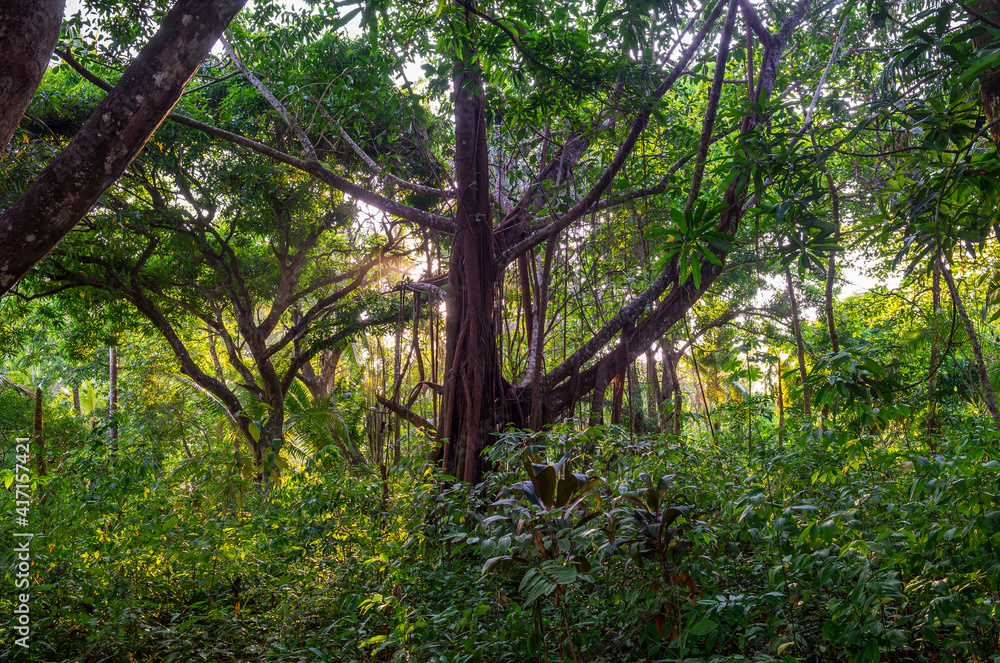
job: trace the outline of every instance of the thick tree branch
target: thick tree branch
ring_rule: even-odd
[[[259,142],[172,111],[166,118],[177,123],[200,131],[225,141],[245,148],[312,175],[321,181],[346,194],[381,211],[409,222],[425,227],[450,233],[454,232],[454,224],[451,219],[437,214],[416,209],[384,197],[366,189],[338,175],[322,164],[309,162],[295,157]],[[96,76],[84,67],[67,52],[62,50],[56,50],[58,54],[79,73],[89,81],[105,90],[113,89],[110,84]]]
[[[46,70],[47,65],[58,38],[64,10],[64,0],[8,0],[0,5],[0,85],[0,153],[5,151]]]
[[[432,436],[436,435],[436,427],[429,421],[425,419],[408,408],[394,401],[388,399],[381,395],[376,393],[375,398],[379,403],[397,415],[416,426],[425,430],[428,434]]]
[[[0,295],[7,291],[57,244],[88,212],[102,195],[121,175],[177,101],[186,85],[226,26],[246,0],[180,0],[167,15],[150,41],[143,47],[112,92],[105,98],[63,151],[44,169],[20,200],[0,216]]]

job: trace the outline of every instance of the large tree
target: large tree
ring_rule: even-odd
[[[740,13],[761,42],[759,70],[749,89],[752,102],[761,110],[768,108],[788,41],[804,20],[810,3],[798,3],[776,18],[778,30],[767,31],[750,3],[716,2],[692,16],[686,29],[670,11],[654,12],[657,30],[608,8],[607,15],[587,15],[572,4],[542,16],[517,6],[500,8],[458,3],[432,18],[412,8],[394,26],[398,44],[426,44],[436,37],[445,45],[425,68],[434,71],[431,88],[450,75],[454,143],[444,157],[453,162],[435,196],[455,200],[452,218],[401,205],[337,177],[315,159],[314,139],[296,118],[314,116],[315,99],[300,98],[301,110],[291,111],[254,76],[257,86],[298,138],[306,160],[284,154],[281,159],[402,220],[449,233],[444,399],[437,455],[450,474],[475,482],[482,472],[482,450],[493,432],[508,424],[527,425],[531,411],[536,425],[555,420],[591,389],[601,389],[678,322],[721,273],[728,248],[722,238],[736,236],[753,166],[754,136],[761,119],[758,111],[740,122],[728,147],[737,150],[735,177],[729,177],[715,214],[701,206],[697,226],[640,291],[574,352],[552,369],[542,373],[543,309],[529,304],[546,285],[546,267],[560,238],[603,210],[664,193],[671,175],[693,157],[682,156],[677,167],[649,183],[621,184],[639,146],[650,146],[649,119],[669,104],[667,94],[695,62],[714,62],[715,73],[705,93],[706,110],[700,127],[694,131],[693,182],[685,189],[692,203],[705,195],[701,183],[710,146],[719,140],[715,123],[736,19]],[[504,376],[498,343],[501,315],[496,294],[503,288],[505,267],[525,256],[539,268],[521,300],[533,321],[533,344],[524,376]],[[644,47],[660,54],[643,66],[635,55],[644,51],[628,39],[639,29]],[[386,174],[379,183],[389,191],[422,186]],[[619,56],[596,44],[608,35],[618,39]],[[616,338],[619,342],[591,365],[586,364]],[[559,108],[560,128],[545,109]],[[328,127],[353,143],[342,126]],[[616,75],[598,77],[601,68]],[[560,59],[573,67],[557,69]],[[682,97],[696,99],[688,87]]]
[[[462,3],[431,8],[400,2],[393,13],[361,12],[368,51],[348,62],[331,56],[331,32],[351,16],[318,15],[279,29],[247,21],[225,45],[233,67],[258,93],[285,129],[271,137],[252,136],[226,120],[226,109],[198,108],[168,118],[275,160],[404,223],[416,225],[447,263],[447,271],[411,288],[438,288],[446,280],[445,368],[437,456],[450,474],[475,482],[483,470],[482,449],[506,424],[541,426],[566,414],[583,395],[602,390],[667,333],[726,271],[726,258],[740,240],[741,218],[749,195],[759,202],[772,178],[774,146],[789,138],[769,131],[789,41],[803,25],[829,27],[829,7],[814,13],[809,0],[771,8],[763,20],[749,2],[719,0],[693,11],[681,5],[557,4],[542,11],[528,2],[501,5]],[[680,216],[664,215],[650,265],[619,292],[620,300],[583,336],[551,367],[546,358],[553,282],[567,285],[571,255],[621,210],[679,208]],[[502,335],[508,266],[515,265],[528,337],[526,358],[518,375],[504,370]],[[394,137],[373,135],[371,119],[385,112],[409,118],[409,128]],[[396,78],[412,98],[406,104],[363,84],[375,69],[383,79]],[[422,60],[427,79],[421,88],[410,84],[403,63]],[[748,33],[738,61],[730,57],[738,28]],[[812,86],[817,70],[795,72]],[[218,80],[227,76],[221,63],[212,63]],[[95,83],[105,85],[77,64]]]

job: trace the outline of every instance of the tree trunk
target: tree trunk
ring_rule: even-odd
[[[589,426],[604,425],[604,410],[606,389],[611,379],[608,369],[604,371],[598,371],[590,402]]]
[[[650,410],[649,414],[651,419],[654,423],[655,432],[659,433],[665,430],[662,413],[663,405],[663,394],[661,390],[658,376],[655,355],[652,345],[645,353],[647,374],[647,380],[651,396],[649,406]]]
[[[671,411],[668,417],[665,406],[661,405],[660,423],[663,431],[675,435],[679,435],[682,427],[683,394],[680,390],[679,380],[677,374],[678,364],[681,354],[676,350],[674,338],[670,334],[661,344],[661,350],[663,354],[663,373],[661,390],[662,402],[671,401]]]
[[[784,414],[784,399],[782,377],[783,370],[780,356],[779,354],[777,365],[777,406],[779,422],[778,427],[778,449],[783,448],[784,438],[785,419]]]
[[[0,153],[5,151],[44,74],[58,39],[64,11],[65,0],[8,0],[0,5],[0,101]]]
[[[645,434],[643,415],[643,402],[641,394],[637,387],[638,383],[638,374],[637,363],[633,362],[630,366],[627,376],[627,399],[630,434]]]
[[[41,387],[37,387],[34,398],[33,435],[37,450],[37,469],[39,476],[45,476],[47,471],[43,422],[43,393]]]
[[[455,226],[448,281],[445,391],[442,420],[439,431],[445,473],[469,483],[477,483],[485,470],[481,451],[489,442],[489,437],[505,419],[505,399],[497,341],[495,291],[497,280],[495,264],[483,84],[473,57],[472,35],[476,18],[469,9],[460,12],[465,24],[459,31],[466,35],[458,41],[453,83],[455,110],[455,179],[457,192]]]
[[[1000,66],[985,71],[979,78],[980,86],[980,100],[983,113],[989,126],[989,131],[996,146],[1000,149]],[[1000,0],[981,0],[972,5],[973,10],[996,24],[1000,23]],[[987,31],[974,38],[974,44],[977,49],[981,49],[996,38]]]
[[[793,335],[796,343],[797,359],[803,394],[803,410],[806,420],[811,422],[811,396],[810,391],[806,384],[807,376],[807,369],[805,361],[805,348],[800,323],[799,310],[792,280],[790,269],[786,266],[785,271],[786,284],[790,302]]]
[[[964,306],[952,274],[947,265],[939,258],[937,262],[941,272],[944,277],[954,304],[965,326],[974,354],[976,365],[976,369],[985,403],[996,425],[1000,428],[1000,414],[995,393],[989,380],[979,339],[975,327]]]
[[[424,363],[419,338],[419,325],[420,303],[421,297],[420,293],[414,293],[412,301],[412,314],[411,345],[412,351],[415,355],[417,363],[418,378],[420,382],[426,381],[426,377]]]
[[[396,331],[394,341],[393,370],[393,382],[394,384],[393,393],[391,397],[393,401],[398,401],[403,379],[403,372],[401,369],[401,351],[404,321],[401,317],[396,326]],[[393,464],[398,464],[401,459],[401,420],[398,416],[393,419]]]
[[[118,393],[118,361],[117,346],[111,345],[109,351],[109,402],[110,436],[112,453],[118,453],[118,430],[117,415]]]
[[[114,90],[104,99],[67,146],[42,172],[21,198],[0,216],[0,296],[8,291],[72,229],[123,172],[178,100],[184,88],[230,21],[246,0],[180,0],[166,16],[152,39],[145,45],[125,72]]]
[[[74,413],[76,416],[80,416],[82,414],[80,398],[79,385],[73,385],[72,390],[72,394]]]
[[[836,251],[831,251],[828,260],[828,266],[825,293],[825,305],[826,319],[832,352],[835,354],[840,352],[839,338],[836,328],[834,313],[833,291],[836,274]],[[833,239],[839,247],[841,236],[841,228],[839,210],[839,193],[829,170],[823,167],[831,195],[831,204],[832,218],[835,228]]]
[[[529,337],[529,351],[528,372],[532,387],[531,409],[529,419],[529,429],[539,430],[543,423],[542,418],[543,404],[546,389],[542,379],[545,361],[544,357],[548,291],[554,253],[558,240],[558,235],[547,242],[543,258],[541,270],[536,270],[536,289],[537,297],[533,322],[533,330]]]
[[[620,373],[614,377],[612,384],[613,386],[613,391],[611,417],[611,426],[622,426],[622,417],[624,390],[624,373]]]
[[[534,329],[530,274],[528,263],[528,259],[529,253],[524,253],[517,259],[520,289],[520,294],[525,325],[525,330],[528,348],[532,348],[533,333]]]
[[[274,399],[269,399],[267,403],[270,407],[269,413],[263,424],[263,430],[259,440],[253,446],[259,481],[265,479],[264,469],[268,462],[277,460],[280,449],[276,449],[274,441],[278,441],[279,445],[283,446],[284,438],[284,400],[282,396]],[[271,476],[277,476],[281,470],[275,465],[269,468]],[[273,450],[274,458],[269,458]]]
[[[932,286],[932,293],[933,331],[929,365],[928,389],[929,412],[925,427],[927,432],[930,436],[937,432],[937,373],[940,351],[940,342],[938,324],[938,315],[941,309],[941,287],[940,280],[941,272],[937,259],[933,264]]]
[[[672,382],[673,402],[672,431],[674,435],[680,436],[683,429],[683,403],[684,395],[680,385],[678,373],[679,361],[682,353],[676,353],[671,364],[670,378]]]

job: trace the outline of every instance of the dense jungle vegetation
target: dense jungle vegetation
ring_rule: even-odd
[[[1000,662],[1000,4],[995,0],[548,0],[369,1],[85,0],[77,7],[50,0],[0,6],[0,232],[0,423],[4,640],[0,662],[511,661]]]

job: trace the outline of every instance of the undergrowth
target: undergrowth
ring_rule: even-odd
[[[783,450],[725,435],[702,439],[633,439],[620,431],[563,426],[540,438],[510,432],[492,450],[493,473],[475,489],[449,481],[418,457],[370,476],[349,473],[333,447],[320,452],[265,491],[244,476],[239,454],[218,451],[171,467],[139,445],[112,454],[94,434],[33,489],[41,498],[32,510],[32,647],[0,650],[0,661],[490,661],[943,661],[1000,661],[1000,466],[994,433],[973,427],[935,443],[935,453],[903,433],[855,438],[814,430]],[[7,587],[13,587],[13,545],[3,546]],[[0,593],[0,609],[10,614],[14,592]],[[4,509],[13,510],[14,494],[4,490]]]

